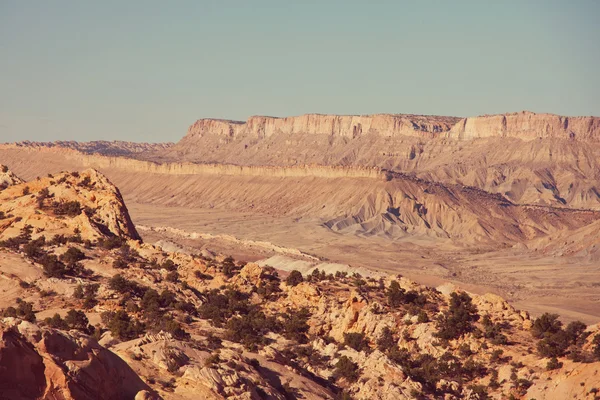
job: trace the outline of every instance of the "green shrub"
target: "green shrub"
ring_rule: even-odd
[[[33,310],[33,304],[29,302],[24,301],[19,298],[17,301],[17,307],[8,307],[3,311],[2,315],[5,317],[18,317],[26,321],[31,322],[36,322],[36,316]]]
[[[357,351],[369,350],[369,345],[364,333],[357,333],[353,332],[351,333],[344,333],[344,344],[353,349]]]
[[[536,338],[541,338],[552,335],[558,332],[562,329],[562,323],[558,319],[559,315],[555,314],[544,313],[544,314],[535,320],[532,326],[531,331],[532,335]]]
[[[290,340],[294,340],[300,343],[307,343],[307,334],[309,330],[308,320],[310,317],[310,311],[306,308],[302,308],[294,312],[287,313],[283,315],[282,332],[283,336]]]
[[[563,365],[563,363],[558,361],[559,360],[555,357],[553,357],[547,362],[546,369],[547,370],[551,370],[560,369]]]
[[[122,294],[128,294],[133,295],[142,298],[147,290],[147,288],[140,285],[123,277],[119,274],[115,274],[109,281],[108,284],[109,288],[118,292]]]
[[[295,270],[292,270],[286,279],[285,283],[289,286],[295,286],[304,281],[304,279],[302,275],[299,271]]]
[[[81,214],[81,204],[77,201],[63,201],[59,202],[53,202],[53,208],[55,215],[64,215],[70,217],[75,217]]]
[[[404,303],[404,299],[405,291],[404,289],[400,287],[399,283],[397,281],[393,280],[390,285],[386,293],[387,298],[389,306],[394,308],[398,307]]]
[[[384,327],[377,341],[377,345],[379,350],[385,353],[386,352],[396,345],[396,341],[393,336],[392,330],[388,327]]]
[[[45,324],[52,328],[57,329],[67,329],[68,327],[64,320],[62,318],[58,313],[55,313],[52,317],[48,317],[44,320]]]
[[[266,317],[263,312],[252,308],[249,313],[234,317],[229,320],[226,325],[226,335],[229,340],[243,344],[248,349],[252,351],[256,350],[260,346],[266,344],[265,334],[270,331],[275,322],[273,319]]]
[[[125,310],[119,310],[115,312],[110,311],[102,313],[101,317],[103,322],[111,332],[113,336],[122,340],[129,340],[137,338],[144,332],[145,328],[140,322],[131,318]]]
[[[67,251],[60,256],[60,260],[65,263],[68,264],[73,264],[77,262],[85,259],[85,254],[80,250],[74,247],[69,247]]]
[[[438,331],[436,335],[442,339],[449,340],[458,338],[467,333],[473,331],[473,323],[479,319],[476,306],[472,304],[472,299],[468,294],[463,292],[459,294],[454,291],[451,296],[449,309],[437,319],[437,325]]]
[[[85,313],[81,311],[70,309],[67,313],[64,319],[65,324],[71,329],[81,330],[79,331],[87,332],[89,323],[88,319]]]
[[[360,375],[358,365],[351,360],[346,356],[341,356],[335,366],[334,376],[337,378],[343,378],[350,382],[354,382],[358,379]]]

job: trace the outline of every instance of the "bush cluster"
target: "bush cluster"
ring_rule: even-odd
[[[446,312],[439,316],[437,320],[437,325],[438,331],[435,335],[442,339],[449,340],[456,339],[469,332],[474,331],[473,323],[480,319],[476,308],[472,301],[471,297],[465,292],[460,293],[453,292],[451,296],[449,308]]]
[[[581,345],[588,335],[584,333],[586,325],[579,321],[571,322],[564,330],[561,322],[556,314],[545,313],[538,318],[534,322],[531,329],[531,333],[533,337],[540,339],[537,344],[537,351],[543,357],[560,357],[565,355],[570,346],[574,346]]]

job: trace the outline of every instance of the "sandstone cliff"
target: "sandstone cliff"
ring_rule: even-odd
[[[450,138],[463,139],[469,139],[491,137],[513,137],[525,140],[552,138],[600,142],[600,118],[594,117],[568,117],[551,114],[538,114],[524,111],[517,113],[465,118],[460,121],[449,131],[445,135]]]
[[[240,136],[263,138],[279,134],[291,135],[300,133],[337,136],[348,138],[354,138],[365,135],[395,136],[399,135],[416,136],[432,136],[449,130],[458,119],[454,117],[382,114],[359,116],[349,116],[310,114],[300,116],[281,118],[261,116],[250,117],[246,122],[211,119],[200,119],[189,127],[187,135],[189,139],[207,134],[233,137]]]
[[[52,329],[42,328],[28,322],[10,318],[0,321],[0,397],[4,399],[21,400],[39,399],[50,400],[91,400],[103,398],[118,399],[135,399],[137,394],[148,393],[148,399],[159,399],[149,393],[149,388],[122,359],[100,345],[94,340],[76,331],[64,332]]]

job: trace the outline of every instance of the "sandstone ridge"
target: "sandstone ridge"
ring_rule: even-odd
[[[301,133],[330,135],[351,138],[363,135],[372,134],[387,136],[405,135],[412,136],[432,135],[448,131],[458,119],[454,117],[381,114],[358,116],[329,115],[315,114],[307,114],[302,116],[280,118],[263,116],[252,116],[246,122],[212,119],[200,119],[188,128],[188,136],[192,137],[210,134],[233,137],[245,135],[260,138],[268,137],[279,133],[288,134]]]
[[[600,118],[594,117],[569,117],[550,114],[540,114],[524,111],[517,113],[472,117],[462,119],[452,129],[446,133],[446,137],[460,139],[470,139],[486,137],[513,137],[525,140],[532,140],[544,138],[553,138],[592,141],[600,141]]]
[[[370,134],[387,137],[402,136],[434,137],[441,136],[457,139],[471,139],[483,137],[514,137],[526,140],[532,140],[542,138],[556,138],[600,141],[600,117],[568,117],[551,114],[523,112],[479,116],[460,119],[456,117],[389,114],[382,114],[354,116],[312,114],[290,117],[279,117],[256,116],[250,117],[246,122],[208,118],[199,120],[190,126],[187,132],[186,138],[201,137],[207,135],[215,135],[234,138],[242,136],[258,138],[266,138],[278,134],[309,134],[338,136],[353,139],[360,136]]]

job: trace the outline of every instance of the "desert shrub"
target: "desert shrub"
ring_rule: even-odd
[[[22,190],[22,194],[23,196],[28,195],[30,194],[30,190],[29,186],[25,186]]]
[[[482,400],[486,400],[490,399],[487,387],[483,385],[470,385],[468,388],[470,389],[472,393],[471,398],[473,399]]]
[[[409,352],[405,349],[400,349],[395,343],[388,351],[387,355],[390,360],[401,366],[405,367],[410,365],[411,357]]]
[[[353,333],[344,333],[344,344],[352,348],[357,351],[366,351],[370,349],[368,344],[368,340],[366,338],[364,333],[351,332]]]
[[[405,291],[404,289],[400,287],[399,283],[397,281],[393,280],[390,285],[386,293],[388,303],[390,307],[398,307],[404,303],[404,299]]]
[[[425,295],[418,292],[414,290],[409,290],[404,296],[404,303],[420,307],[424,306],[427,302],[427,299]]]
[[[7,173],[9,169],[8,168],[6,165],[2,165],[1,170],[3,173]]]
[[[29,322],[36,322],[36,317],[33,311],[33,304],[29,302],[24,301],[19,298],[17,300],[17,307],[8,307],[3,311],[2,315],[5,317],[18,317]]]
[[[580,321],[574,321],[569,323],[565,329],[568,338],[571,344],[576,344],[581,337],[588,335],[584,335],[584,333],[587,328],[586,324]]]
[[[490,362],[498,362],[502,360],[502,356],[504,353],[505,352],[501,349],[497,349],[493,351],[491,356],[490,357]]]
[[[360,375],[358,365],[351,360],[346,356],[341,356],[335,366],[334,376],[337,378],[343,378],[350,382],[356,381]]]
[[[273,319],[266,317],[262,311],[253,308],[249,313],[230,318],[226,325],[226,335],[229,340],[243,344],[248,350],[255,350],[260,346],[266,344],[265,334],[269,332],[274,324]]]
[[[60,262],[56,255],[45,255],[40,259],[40,263],[43,269],[43,273],[48,277],[63,278],[69,271],[64,263]]]
[[[299,343],[307,343],[307,335],[309,328],[307,321],[310,317],[310,313],[308,309],[303,307],[295,312],[289,312],[283,315],[282,332],[283,336],[288,339],[297,341]]]
[[[64,215],[70,217],[75,217],[81,214],[81,204],[77,201],[63,201],[59,202],[53,202],[53,208],[55,215]]]
[[[83,285],[79,284],[75,289],[73,293],[73,297],[77,299],[83,299],[84,297],[84,290]]]
[[[46,253],[43,248],[45,244],[45,237],[41,235],[38,239],[32,240],[23,247],[23,250],[26,256],[30,258],[35,260],[39,259],[45,255]]]
[[[479,319],[476,306],[472,304],[472,298],[466,293],[459,293],[453,292],[451,296],[449,309],[437,319],[437,324],[438,332],[435,334],[442,339],[448,340],[455,339],[473,330],[473,323]]]
[[[154,331],[159,331],[161,330],[169,333],[175,338],[181,340],[185,340],[190,338],[190,334],[182,328],[180,323],[175,320],[170,316],[163,316],[153,328]]]
[[[76,329],[87,333],[89,323],[88,319],[85,313],[81,311],[72,309],[67,312],[67,313],[64,319],[65,324],[71,329]]]
[[[223,294],[215,288],[204,295],[205,298],[203,304],[199,307],[198,311],[201,318],[210,320],[216,326],[221,326],[232,316],[237,313],[244,314],[249,312],[253,307],[248,301],[249,295],[238,291],[234,289],[227,289]]]
[[[91,179],[89,176],[85,176],[78,184],[78,186],[83,187],[91,187]]]
[[[424,310],[422,310],[416,315],[418,315],[417,322],[420,323],[425,323],[429,322],[429,318],[427,314]]]
[[[483,337],[490,340],[492,344],[499,345],[503,345],[508,344],[508,338],[502,332],[502,325],[492,322],[488,315],[487,315],[482,318],[483,332]]]
[[[596,359],[600,360],[600,334],[596,334],[594,338],[592,340],[592,353]]]
[[[177,271],[170,271],[172,272],[168,272],[166,276],[166,280],[169,282],[178,282],[179,278],[179,275]]]
[[[116,269],[125,269],[128,267],[128,263],[123,259],[122,258],[118,258],[113,261],[112,267]]]
[[[544,313],[544,314],[535,320],[532,326],[531,331],[533,337],[538,338],[542,338],[547,336],[552,335],[558,332],[562,329],[562,324],[560,320],[558,320],[559,315],[555,314]]]
[[[109,250],[119,248],[126,244],[126,240],[118,236],[109,236],[107,237],[98,239],[98,245],[103,248]]]
[[[299,271],[295,270],[292,270],[288,276],[285,281],[288,286],[295,286],[304,281],[304,279],[302,275]]]
[[[177,266],[172,260],[168,259],[162,263],[160,267],[163,269],[165,269],[168,271],[175,271],[177,270]]]
[[[270,300],[277,298],[277,294],[281,292],[280,284],[279,280],[268,280],[266,281],[261,281],[256,289],[256,293],[265,299]]]
[[[51,196],[50,195],[48,188],[44,188],[42,189],[41,189],[36,198],[36,203],[37,201],[38,208],[42,209],[44,205],[44,201]]]
[[[111,332],[113,336],[122,340],[127,340],[134,339],[141,335],[144,332],[145,328],[143,324],[136,320],[131,318],[127,312],[123,310],[119,310],[115,312],[110,311],[102,313],[101,317],[102,321]]]
[[[77,248],[73,247],[69,247],[67,251],[60,256],[60,261],[61,261],[67,264],[73,264],[84,259],[85,259],[85,255],[82,251]]]
[[[559,360],[555,357],[553,357],[547,362],[546,369],[547,370],[551,370],[560,369],[563,365],[563,363],[558,361]]]
[[[537,345],[537,351],[543,357],[559,357],[564,356],[569,346],[576,343],[578,339],[584,332],[586,328],[585,324],[578,321],[573,322],[567,326],[567,330],[562,330],[562,324],[558,319],[558,314],[553,314],[545,313],[534,321],[531,332],[534,337],[540,339]]]
[[[62,318],[58,313],[56,313],[51,317],[47,317],[44,321],[45,324],[52,328],[59,329],[67,329],[68,327],[64,320]]]
[[[108,284],[109,288],[118,292],[122,294],[128,294],[133,295],[139,297],[143,297],[148,288],[144,287],[133,281],[128,280],[119,274],[115,274],[109,281]]]
[[[197,279],[204,280],[212,280],[213,278],[213,276],[206,274],[198,270],[194,271],[194,274]]]
[[[386,352],[396,345],[396,341],[393,336],[392,330],[388,327],[384,327],[380,335],[377,340],[377,345],[379,350],[385,353]]]

